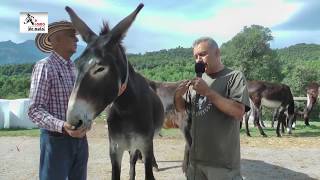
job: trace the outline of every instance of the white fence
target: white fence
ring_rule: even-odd
[[[307,97],[293,97],[294,101],[307,101]]]
[[[28,99],[18,99],[12,100],[0,99],[0,129],[7,128],[35,128],[37,127],[29,118],[27,114],[28,106],[29,108],[30,100]]]

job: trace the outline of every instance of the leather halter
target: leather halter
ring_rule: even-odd
[[[128,61],[126,55],[124,55],[124,58],[126,62],[126,77],[124,83],[122,83],[119,89],[118,93],[118,97],[122,95],[124,92],[126,90],[129,77],[129,68]],[[123,50],[121,47],[121,51],[123,52]]]

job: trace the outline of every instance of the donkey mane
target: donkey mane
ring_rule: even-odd
[[[107,21],[103,21],[103,25],[99,34],[100,35],[106,35],[109,31],[110,33],[110,28],[108,22]]]
[[[108,21],[104,20],[103,23],[102,27],[100,31],[99,36],[102,36],[108,34],[110,31],[110,27]],[[119,47],[123,49],[124,53],[126,51],[125,47],[123,45],[123,40],[121,39],[118,43]]]

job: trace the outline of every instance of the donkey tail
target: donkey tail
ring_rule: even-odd
[[[295,111],[293,110],[295,109],[294,105],[294,101],[292,93],[290,87],[287,86],[288,90],[289,99],[288,110],[288,114],[293,115]]]

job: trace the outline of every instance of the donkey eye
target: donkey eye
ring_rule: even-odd
[[[100,72],[104,70],[106,68],[100,67],[93,73],[95,74]]]

